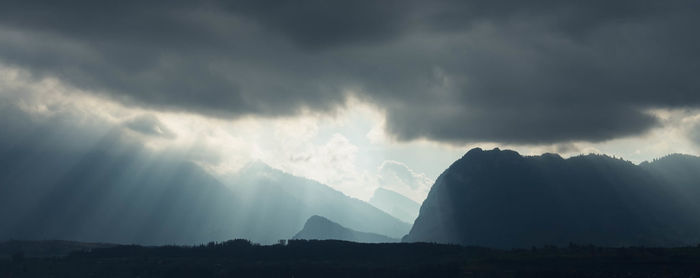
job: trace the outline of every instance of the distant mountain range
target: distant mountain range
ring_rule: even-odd
[[[235,195],[244,200],[244,208],[235,217],[243,219],[249,219],[250,223],[260,223],[246,232],[247,238],[266,242],[282,238],[289,238],[301,229],[308,218],[314,215],[323,215],[335,221],[339,224],[355,230],[380,234],[396,238],[400,238],[410,230],[411,225],[401,221],[363,201],[349,197],[340,192],[320,183],[307,179],[293,176],[259,163],[252,163],[242,170],[237,177],[227,180],[227,184],[233,184],[231,188]],[[274,223],[274,226],[265,226],[264,223]]]
[[[700,157],[673,155],[638,165],[619,159],[601,155],[586,155],[564,159],[555,154],[524,157],[513,151],[495,149],[487,152],[477,148],[470,151],[450,166],[436,181],[422,207],[411,231],[403,240],[409,242],[422,241],[504,248],[528,248],[532,246],[576,244],[593,244],[601,246],[626,246],[635,245],[658,246],[674,246],[700,243]]]
[[[322,216],[314,215],[307,220],[302,230],[297,233],[292,239],[323,240],[340,240],[367,243],[378,243],[397,242],[400,240],[396,238],[391,238],[383,235],[356,231],[342,226]]]
[[[376,207],[405,222],[412,224],[417,217],[421,205],[396,192],[389,190],[379,187],[381,188],[376,189],[373,195],[369,201],[369,203]]]
[[[323,184],[289,175],[260,164],[248,165],[240,174],[225,181],[226,185],[194,164],[174,157],[154,157],[146,152],[137,150],[110,149],[83,153],[29,153],[21,151],[4,152],[0,158],[0,239],[43,240],[52,239],[151,245],[162,244],[194,244],[240,238],[266,244],[290,238],[303,227],[306,220],[312,215],[321,214],[331,217],[343,225],[353,229],[384,234],[399,238],[408,232],[410,224],[402,222],[365,202],[347,196]]]

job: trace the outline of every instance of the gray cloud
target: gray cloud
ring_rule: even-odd
[[[59,160],[62,154],[81,154],[92,151],[120,150],[113,145],[128,145],[132,148],[138,147],[142,144],[136,144],[123,135],[118,128],[92,114],[87,115],[69,104],[59,104],[53,103],[43,104],[35,103],[34,91],[20,90],[15,94],[0,94],[0,129],[4,131],[0,139],[0,152],[5,162],[10,162],[13,155],[17,155],[21,158],[14,162],[27,164],[28,169],[31,169],[32,160],[41,160],[44,155],[53,155]],[[33,107],[42,106],[47,109],[43,113],[37,113],[20,108],[21,104],[28,104]],[[1,86],[0,90],[6,90],[6,86]]]
[[[129,129],[144,135],[160,137],[171,139],[176,137],[176,134],[171,130],[154,115],[146,114],[128,120],[124,122],[124,126]]]
[[[425,1],[274,1],[237,1],[230,3],[215,1],[121,1],[118,5],[108,1],[5,1],[0,8],[0,62],[29,69],[36,76],[55,76],[78,87],[96,90],[124,103],[170,110],[182,110],[220,117],[293,115],[303,108],[329,112],[346,101],[345,89],[356,89],[360,98],[377,103],[387,111],[387,129],[400,140],[424,138],[449,142],[494,141],[513,143],[549,143],[576,140],[598,141],[641,133],[658,124],[657,119],[643,112],[649,108],[700,106],[700,81],[695,76],[700,70],[700,39],[695,35],[700,5],[697,1]]]

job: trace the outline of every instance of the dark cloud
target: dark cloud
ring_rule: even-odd
[[[0,138],[0,156],[23,153],[22,158],[16,161],[19,164],[27,164],[28,169],[32,168],[30,164],[36,160],[41,160],[44,155],[49,153],[58,155],[70,153],[75,154],[84,153],[88,151],[105,151],[115,144],[135,146],[141,146],[122,134],[119,129],[100,118],[91,114],[87,115],[69,104],[50,104],[35,103],[36,99],[31,97],[35,93],[27,90],[19,90],[19,95],[9,94],[0,94],[0,128],[3,132]],[[45,110],[41,112],[21,108],[23,104],[30,107],[44,106]],[[6,162],[12,160],[5,157]]]
[[[267,29],[281,34],[297,43],[316,50],[334,46],[341,46],[365,42],[378,42],[393,39],[405,30],[413,10],[407,7],[416,5],[410,1],[393,0],[383,1],[362,0],[354,1],[327,1],[319,0],[297,1],[267,1],[244,0],[225,5],[231,12],[251,18]]]
[[[643,112],[649,108],[700,106],[700,81],[695,76],[700,70],[700,38],[695,35],[700,7],[698,1],[543,1],[276,1],[272,2],[254,1],[121,1],[117,4],[107,1],[23,1],[5,1],[0,6],[0,62],[29,69],[35,76],[55,76],[81,88],[93,89],[124,103],[161,109],[190,111],[220,117],[293,115],[302,109],[330,111],[345,102],[348,88],[358,92],[358,96],[387,109],[387,129],[400,140],[424,138],[450,142],[495,141],[514,143],[547,143],[580,140],[596,141],[639,134],[658,124],[657,119]]]

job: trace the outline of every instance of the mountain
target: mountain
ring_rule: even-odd
[[[330,240],[328,239],[368,243],[375,243],[398,242],[399,240],[378,234],[361,232],[346,228],[322,216],[314,215],[307,220],[302,230],[297,233],[292,239],[323,240]]]
[[[174,157],[154,157],[137,150],[114,149],[75,154],[43,152],[38,154],[41,158],[31,157],[26,152],[6,153],[0,160],[2,167],[0,174],[0,203],[3,207],[0,211],[0,240],[10,239],[39,240],[57,239],[74,241],[149,244],[189,244],[229,239],[240,232],[228,217],[241,201],[225,186],[194,164]]]
[[[477,148],[471,150],[442,173],[431,189],[409,234],[402,239],[407,242],[424,241],[503,248],[523,248],[546,245],[563,245],[571,243],[617,246],[643,245],[652,246],[675,246],[700,243],[700,217],[698,187],[700,187],[698,157],[671,157],[639,165],[623,160],[600,155],[586,155],[564,159],[554,153],[540,156],[524,157],[513,151],[495,149],[487,152]]]
[[[410,224],[401,221],[363,201],[349,197],[340,192],[320,183],[311,180],[290,175],[261,163],[252,163],[240,171],[239,175],[226,180],[226,184],[232,184],[232,191],[244,201],[244,209],[240,210],[236,217],[255,220],[264,219],[265,223],[275,223],[274,227],[262,225],[252,226],[249,234],[267,242],[272,242],[281,238],[288,238],[301,229],[308,218],[314,215],[323,215],[336,221],[341,225],[357,230],[386,235],[391,237],[400,238],[410,230]]]
[[[80,153],[24,150],[20,149],[0,152],[0,240],[43,240],[56,239],[74,241],[153,245],[160,244],[195,244],[241,238],[265,244],[292,237],[310,216],[323,213],[349,228],[401,237],[409,231],[410,224],[402,222],[365,202],[347,196],[323,184],[292,176],[265,166],[249,166],[234,179],[225,181],[208,173],[195,164],[174,155],[158,156],[147,150],[120,144],[108,145]]]
[[[652,162],[644,162],[639,165],[650,172],[657,179],[663,181],[668,186],[672,188],[686,202],[694,205],[698,205],[698,211],[700,211],[700,157],[680,154],[672,154],[662,158],[653,160]]]
[[[398,193],[380,187],[376,189],[373,195],[369,201],[369,203],[376,207],[405,222],[409,223],[413,223],[417,216],[420,208],[420,204]]]

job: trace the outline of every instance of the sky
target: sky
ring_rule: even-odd
[[[697,35],[699,1],[549,1],[479,0],[457,1],[326,1],[310,0],[288,1],[131,1],[88,1],[8,0],[0,3],[0,151],[40,150],[44,153],[79,152],[102,146],[99,142],[109,137],[159,153],[171,153],[195,162],[215,175],[225,176],[256,160],[289,173],[322,182],[358,199],[368,200],[377,187],[386,187],[421,202],[440,173],[472,147],[513,149],[527,156],[550,152],[568,156],[601,152],[638,163],[672,153],[700,154],[700,39]]]

